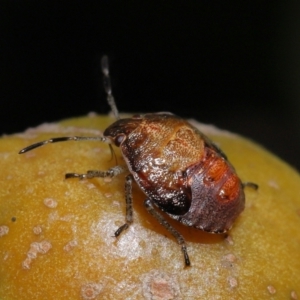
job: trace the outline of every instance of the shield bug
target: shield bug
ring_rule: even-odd
[[[105,130],[102,137],[57,137],[30,145],[19,152],[21,154],[49,143],[68,141],[76,141],[89,140],[105,142],[119,147],[126,163],[127,169],[118,165],[108,170],[89,170],[86,174],[66,173],[65,178],[76,178],[113,177],[124,172],[128,172],[125,183],[126,222],[114,232],[116,237],[129,227],[133,220],[132,197],[132,184],[134,180],[146,195],[144,203],[146,210],[175,237],[183,252],[186,267],[191,264],[183,236],[169,224],[162,214],[158,210],[163,211],[171,217],[187,226],[191,226],[210,233],[225,233],[231,228],[234,221],[244,209],[245,203],[244,186],[250,186],[256,189],[257,185],[253,183],[242,183],[226,156],[212,141],[185,120],[170,113],[152,113],[141,115],[136,115],[130,118],[120,119],[111,88],[108,62],[108,58],[103,56],[101,63],[107,100],[117,120]]]

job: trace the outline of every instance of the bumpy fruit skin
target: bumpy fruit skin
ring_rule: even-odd
[[[115,165],[107,145],[94,142],[58,143],[37,149],[20,156],[18,151],[29,144],[55,136],[90,135],[100,134],[114,120],[108,117],[92,116],[68,120],[55,124],[43,125],[20,134],[1,137],[0,143],[0,299],[167,299],[273,299],[296,299],[300,297],[300,180],[298,173],[282,161],[254,143],[235,135],[208,127],[200,127],[227,155],[242,181],[251,181],[259,184],[259,190],[245,189],[246,199],[245,210],[236,221],[228,236],[214,235],[186,226],[168,218],[171,223],[186,239],[192,266],[185,269],[179,246],[162,226],[156,223],[143,207],[144,195],[136,185],[133,192],[134,208],[134,224],[117,239],[113,237],[114,232],[124,221],[125,208],[124,193],[124,174],[111,180],[97,179],[79,181],[74,179],[64,180],[64,174],[68,172],[84,173],[91,169],[107,169]],[[118,164],[125,164],[117,148]]]

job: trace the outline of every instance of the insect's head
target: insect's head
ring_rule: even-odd
[[[115,122],[108,127],[103,133],[104,137],[109,138],[115,145],[119,147],[126,139],[128,135],[138,127],[142,121],[142,117],[138,116],[135,116],[131,118],[120,119]]]

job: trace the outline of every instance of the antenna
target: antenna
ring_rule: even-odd
[[[105,91],[107,95],[107,101],[110,106],[115,118],[118,120],[119,119],[120,119],[119,113],[116,105],[114,97],[112,94],[112,89],[110,77],[109,72],[109,64],[108,57],[105,55],[104,55],[101,60],[101,67],[103,75],[103,83]]]
[[[71,137],[59,137],[53,138],[39,142],[36,143],[28,146],[19,151],[19,154],[22,154],[26,152],[30,151],[34,149],[45,145],[51,143],[61,142],[68,141],[84,141],[82,140],[97,141],[105,142],[109,143],[109,141],[104,137],[88,137],[75,136]]]

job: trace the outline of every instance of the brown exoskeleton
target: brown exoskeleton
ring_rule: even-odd
[[[244,209],[245,203],[244,186],[248,185],[257,188],[255,183],[242,183],[235,171],[222,151],[203,134],[186,121],[170,113],[153,113],[142,115],[137,115],[130,118],[120,119],[111,90],[108,63],[108,59],[105,55],[102,59],[102,69],[104,76],[104,85],[107,95],[107,99],[115,116],[118,120],[109,126],[104,132],[103,137],[57,137],[31,145],[21,150],[20,154],[49,143],[68,141],[92,140],[111,143],[120,148],[130,174],[126,176],[125,190],[126,208],[126,222],[114,233],[117,238],[132,222],[132,184],[133,178],[146,195],[145,206],[148,212],[175,237],[183,252],[186,266],[190,265],[190,262],[184,239],[180,233],[171,226],[155,208],[156,207],[182,223],[211,233],[224,233],[230,229],[234,221]],[[120,166],[116,166],[106,171],[90,170],[86,174],[66,173],[65,178],[76,178],[113,177],[127,170]]]

